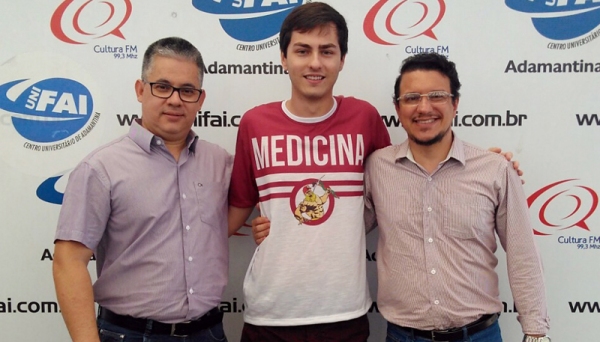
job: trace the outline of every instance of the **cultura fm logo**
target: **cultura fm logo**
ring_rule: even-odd
[[[301,5],[304,0],[193,0],[192,3],[195,8],[203,12],[215,15],[219,18],[219,21],[222,28],[229,36],[239,41],[249,43],[257,42],[271,38],[279,33],[282,22],[292,9]],[[278,37],[268,42],[256,45],[250,45],[238,44],[237,50],[254,51],[277,45]]]
[[[421,36],[427,36],[433,39],[438,40],[432,29],[443,19],[446,7],[444,0],[379,0],[368,12],[364,21],[363,29],[367,37],[372,41],[378,44],[385,45],[396,45],[400,44],[405,40],[415,38]]]
[[[512,9],[530,15],[534,27],[544,37],[557,41],[563,41],[573,39],[573,41],[561,43],[551,42],[547,45],[549,49],[571,49],[588,43],[600,36],[600,29],[596,29],[600,24],[600,1],[596,0],[506,0],[506,5]]]
[[[566,179],[545,186],[535,192],[529,197],[527,201],[531,211],[532,217],[538,224],[534,226],[534,233],[537,235],[550,235],[572,229],[577,228],[587,231],[590,230],[586,221],[596,210],[599,202],[599,198],[597,192],[588,186],[582,185],[578,185],[576,179]]]
[[[132,7],[131,0],[65,0],[56,10],[53,14],[51,19],[50,26],[53,33],[58,39],[66,43],[75,44],[83,44],[88,43],[96,39],[111,35],[124,39],[124,36],[120,29],[129,18],[132,11]]]

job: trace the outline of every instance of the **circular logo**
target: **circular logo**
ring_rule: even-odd
[[[290,207],[293,214],[299,225],[305,225],[314,226],[319,225],[327,220],[331,215],[334,209],[336,196],[335,191],[324,182],[318,179],[307,179],[297,183],[291,192],[290,201]]]
[[[286,2],[271,0],[264,1],[252,0],[225,0],[221,1],[193,0],[192,3],[195,8],[201,11],[219,16],[221,26],[226,33],[231,37],[240,41],[247,42],[257,42],[274,36],[279,33],[282,23],[288,14],[296,7],[302,5],[302,1],[292,1]]]
[[[75,44],[84,44],[96,39],[111,35],[124,39],[124,36],[120,30],[130,17],[132,10],[132,5],[130,0],[93,0],[83,1],[66,0],[58,6],[51,18],[50,26],[53,33],[58,39],[66,43]]]
[[[372,41],[378,44],[385,45],[394,45],[401,44],[404,40],[424,35],[434,39],[437,39],[432,29],[440,22],[445,13],[445,5],[444,0],[380,0],[371,8],[367,14],[363,25],[363,29],[367,37]]]
[[[0,85],[0,108],[12,114],[12,123],[19,134],[28,140],[41,143],[47,143],[56,142],[71,137],[86,125],[91,116],[93,107],[93,98],[89,90],[84,85],[77,81],[64,78],[51,78],[33,82],[28,82],[27,86],[16,91],[17,97],[13,102],[7,95],[12,89],[30,80],[25,79],[13,81]]]
[[[590,231],[586,221],[597,209],[599,200],[596,191],[587,186],[574,184],[575,179],[567,179],[550,184],[540,189],[531,195],[527,201],[533,216],[538,219],[539,224],[534,226],[534,233],[537,235],[550,235],[556,232],[577,227],[584,230]]]
[[[74,61],[64,56],[45,52],[32,52],[16,56],[0,66],[0,142],[3,146],[0,155],[8,164],[27,173],[46,177],[73,166],[99,144],[102,138],[97,126],[102,124],[101,114],[98,110],[97,87],[86,71]]]

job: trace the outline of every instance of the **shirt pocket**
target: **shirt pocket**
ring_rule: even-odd
[[[475,239],[483,233],[483,228],[484,216],[487,215],[484,203],[485,199],[482,197],[474,195],[455,195],[449,196],[444,207],[444,233],[450,236],[461,239]]]
[[[227,183],[219,182],[197,181],[194,186],[199,209],[200,217],[201,221],[215,228],[222,228],[223,226],[227,227],[227,211],[228,207],[227,194],[228,194]]]

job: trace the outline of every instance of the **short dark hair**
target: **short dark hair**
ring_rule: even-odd
[[[331,24],[335,26],[337,30],[338,42],[341,52],[342,59],[347,54],[348,48],[348,28],[344,17],[330,5],[320,2],[313,2],[304,4],[295,8],[284,20],[280,32],[279,39],[280,49],[284,56],[287,57],[287,50],[291,40],[292,32],[297,31],[303,33]]]
[[[198,49],[188,41],[182,38],[176,37],[170,37],[166,38],[163,38],[151,44],[145,51],[143,61],[141,79],[147,81],[146,77],[152,65],[153,57],[158,56],[180,58],[194,62],[197,66],[199,70],[198,74],[200,87],[202,86],[205,67],[202,56]]]
[[[418,70],[437,71],[449,78],[450,82],[451,93],[453,96],[453,101],[456,101],[460,95],[459,91],[461,86],[455,64],[444,56],[436,53],[420,53],[406,58],[402,63],[399,76],[396,79],[394,87],[394,98],[393,100],[395,105],[399,105],[398,97],[400,96],[399,92],[400,92],[399,88],[402,77],[405,73]]]

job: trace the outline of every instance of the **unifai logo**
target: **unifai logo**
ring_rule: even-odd
[[[37,143],[51,143],[71,138],[89,122],[92,115],[93,105],[93,99],[89,90],[82,84],[72,79],[60,78],[50,78],[34,82],[27,79],[21,79],[0,84],[0,110],[4,110],[10,115],[14,128],[22,137]]]
[[[578,228],[585,231],[591,231],[586,221],[592,216],[598,207],[599,199],[597,192],[588,186],[584,185],[577,179],[567,179],[552,183],[541,188],[528,197],[527,202],[530,208],[534,225],[534,234],[545,236],[559,233],[563,233],[567,230]]]
[[[279,33],[282,22],[292,9],[301,5],[304,0],[193,0],[192,3],[195,8],[203,12],[218,16],[220,24],[226,34],[239,41],[246,42],[256,42],[270,38]]]
[[[383,45],[397,45],[408,39],[424,36],[437,40],[433,30],[440,22],[444,16],[446,8],[444,0],[379,0],[369,11],[366,16],[363,25],[363,30],[368,38],[375,43]],[[418,53],[427,51],[407,51],[407,53]],[[418,49],[418,47],[411,47],[411,49]],[[437,51],[438,53],[448,51]]]
[[[125,39],[120,29],[128,20],[132,11],[132,5],[130,0],[65,0],[58,7],[53,14],[51,19],[50,26],[53,34],[60,40],[66,43],[73,44],[84,44],[109,35],[113,35],[122,39]]]
[[[36,191],[36,196],[41,200],[48,203],[60,205],[62,204],[64,196],[64,192],[66,188],[66,184],[71,170],[69,170],[47,179],[39,185]]]
[[[534,27],[541,35],[549,39],[561,41],[586,36],[569,44],[552,43],[547,46],[551,49],[563,49],[577,47],[583,44],[589,43],[600,35],[600,30],[592,31],[600,25],[600,1],[596,0],[506,0],[506,5],[512,9],[530,15]]]

